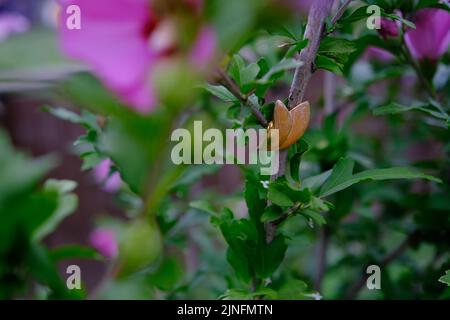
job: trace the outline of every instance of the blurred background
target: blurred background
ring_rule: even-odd
[[[310,218],[296,217],[284,230],[291,246],[280,269],[273,280],[274,287],[282,287],[287,282],[295,283],[302,296],[319,292],[327,298],[401,299],[406,298],[449,298],[450,292],[436,280],[450,268],[448,249],[450,242],[450,207],[448,186],[438,187],[434,183],[420,180],[385,185],[381,183],[359,186],[335,195],[336,208],[324,215],[330,223],[322,226]],[[44,237],[43,243],[51,249],[68,245],[92,246],[92,235],[99,226],[114,226],[118,222],[135,218],[133,209],[142,206],[141,200],[126,187],[119,192],[111,185],[103,183],[111,168],[82,170],[87,158],[80,159],[80,151],[73,142],[86,133],[86,125],[82,122],[60,120],[72,116],[60,113],[57,117],[45,107],[68,109],[84,116],[78,103],[66,97],[57,85],[74,75],[88,70],[86,66],[63,56],[57,36],[58,5],[53,0],[0,0],[0,126],[9,137],[14,148],[36,158],[52,154],[57,155],[58,163],[43,179],[74,180],[78,185],[74,191],[79,198],[76,211],[61,222],[57,228]],[[387,43],[385,35],[356,26],[343,25],[343,38],[359,43],[358,54],[352,55],[349,63],[338,72],[322,67],[314,73],[308,87],[306,98],[314,108],[308,140],[313,147],[302,168],[305,172],[317,173],[331,169],[341,156],[349,156],[357,162],[358,169],[393,166],[416,166],[441,178],[445,182],[450,181],[448,133],[444,119],[422,118],[414,114],[378,116],[371,112],[377,107],[395,100],[408,104],[419,99],[426,100],[413,71],[384,51],[367,45],[361,34]],[[162,203],[158,222],[166,239],[164,250],[169,258],[148,275],[138,274],[125,280],[115,278],[116,272],[109,259],[65,259],[58,263],[59,274],[65,279],[67,265],[80,265],[87,298],[167,298],[200,298],[215,299],[237,283],[227,263],[225,242],[205,214],[227,205],[240,217],[249,216],[242,196],[244,175],[237,166],[225,165],[221,167],[191,167]],[[233,53],[238,53],[246,62],[256,62],[260,53],[274,60],[285,54],[288,29],[253,37]],[[380,292],[363,291],[358,297],[361,288],[352,289],[364,266],[373,261],[391,262],[389,253],[398,248],[406,250],[405,240],[413,248],[397,260],[383,276],[384,289]],[[224,104],[202,93],[197,101],[183,112],[183,119],[197,117],[222,128],[243,124],[226,118]],[[215,1],[224,7],[208,7],[207,13],[215,17],[216,25],[220,25],[222,12],[225,17],[221,26],[226,31],[230,16],[245,20],[250,12],[258,12],[258,1],[250,1],[248,7],[236,1],[230,1],[236,8],[225,14],[226,1]],[[265,94],[265,105],[288,96],[292,72],[290,67]],[[447,103],[449,88],[448,50],[443,57],[433,82],[439,86],[438,97]],[[284,1],[299,14],[288,24],[303,30],[311,1]],[[267,10],[250,21],[262,29],[278,16]],[[84,119],[90,119],[88,127],[103,128],[104,117],[88,113]],[[36,297],[25,288],[18,297]],[[301,297],[287,289],[285,296]],[[329,264],[327,271],[317,267]],[[323,257],[324,250],[328,250],[328,258]],[[207,80],[214,81],[214,75],[209,75]],[[337,0],[333,11],[340,6]],[[355,1],[366,4],[372,1]]]

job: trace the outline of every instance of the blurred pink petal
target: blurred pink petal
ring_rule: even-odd
[[[450,41],[450,13],[441,9],[435,9],[427,8],[418,11],[415,17],[414,22],[416,26],[416,29],[409,29],[404,36],[408,47],[414,57],[418,60],[428,59],[435,62],[448,48]]]
[[[104,190],[108,192],[117,192],[120,188],[122,184],[122,181],[118,172],[111,174],[111,168],[112,164],[111,160],[107,159],[102,161],[99,165],[95,167],[93,173],[97,183],[101,184]]]
[[[30,26],[28,20],[23,16],[19,14],[7,13],[3,13],[5,14],[0,14],[0,42],[6,40],[11,34],[24,32],[28,30]]]
[[[184,2],[193,8],[195,12],[200,13],[203,8],[203,0],[184,0]]]
[[[393,54],[388,51],[381,48],[370,46],[368,48],[365,53],[365,57],[370,60],[377,60],[385,62],[389,62],[393,60],[395,57]]]
[[[208,63],[212,61],[215,52],[216,46],[216,37],[214,32],[212,28],[205,26],[200,31],[191,51],[191,61],[197,69],[202,69],[206,67]]]
[[[118,246],[115,233],[113,230],[105,229],[95,229],[90,235],[89,239],[90,245],[98,251],[102,255],[107,258],[115,258],[118,254]]]
[[[379,34],[385,39],[389,38],[390,37],[397,37],[399,33],[398,32],[399,25],[397,21],[394,21],[390,19],[382,18],[381,19],[381,29],[378,30]]]
[[[84,61],[91,66],[93,71],[108,87],[119,95],[123,101],[130,104],[138,111],[146,113],[152,110],[156,102],[149,83],[149,72],[156,55],[148,45],[148,36],[145,31],[152,22],[152,18],[148,0],[117,0],[113,1],[107,0],[60,0],[63,12],[60,16],[60,34],[62,49],[68,56]],[[81,12],[81,30],[69,30],[66,26],[66,8],[70,5],[79,5]]]

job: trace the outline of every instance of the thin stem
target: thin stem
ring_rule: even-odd
[[[315,290],[321,292],[322,283],[326,268],[327,262],[327,254],[329,243],[329,232],[327,228],[322,228],[320,231],[319,242],[316,255],[316,265],[317,271],[315,281]]]
[[[353,0],[346,0],[344,4],[339,8],[335,15],[332,19],[332,23],[334,26],[343,15],[345,12],[347,8]]]
[[[229,77],[227,73],[220,69],[219,68],[218,72],[220,76],[220,83],[225,87],[244,105],[250,108],[253,115],[257,118],[259,122],[263,127],[267,127],[269,123],[265,117],[259,109],[257,105],[256,105],[245,95],[241,92],[239,88],[233,80]]]

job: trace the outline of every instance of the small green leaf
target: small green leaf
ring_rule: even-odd
[[[209,85],[209,84],[205,86],[206,90],[221,100],[225,102],[231,102],[235,103],[239,102],[237,98],[226,88],[224,86],[218,85]]]
[[[319,213],[315,211],[306,209],[308,210],[304,210],[300,213],[308,218],[311,218],[315,224],[316,224],[319,226],[326,224],[326,221],[324,217]]]
[[[282,212],[281,208],[277,206],[271,205],[272,206],[268,206],[264,211],[264,213],[261,218],[261,222],[265,223],[268,222],[274,221],[280,218],[281,217],[283,212]]]
[[[47,220],[35,230],[34,235],[34,240],[40,240],[54,231],[61,222],[68,216],[74,212],[77,207],[78,203],[78,199],[76,195],[71,192],[76,188],[77,184],[76,182],[68,180],[60,180],[60,181],[51,179],[46,182],[44,186],[44,190],[49,193],[54,192],[58,195],[57,202],[57,208]]]
[[[399,21],[406,26],[413,29],[416,29],[416,27],[414,23],[399,16],[395,14],[390,14],[383,12],[382,11],[382,15],[388,18]]]
[[[450,286],[450,270],[447,270],[445,275],[439,278],[439,282],[441,282],[447,285],[448,286]]]
[[[195,201],[193,201],[189,203],[189,205],[190,207],[207,213],[212,215],[216,215],[217,213],[216,209],[207,201],[199,200]]]
[[[280,185],[276,183],[270,183],[269,185],[268,198],[271,202],[277,205],[282,207],[286,207],[293,206],[294,202],[284,193],[282,188],[280,188]]]
[[[351,24],[364,19],[367,19],[371,14],[367,12],[367,10],[368,6],[362,6],[357,9],[350,14],[344,15],[339,19],[337,23],[342,26],[344,26],[348,24]]]

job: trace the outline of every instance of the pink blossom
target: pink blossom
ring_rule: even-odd
[[[405,37],[406,43],[414,58],[421,60],[427,59],[435,62],[448,48],[450,41],[450,13],[442,9],[435,9],[427,8],[418,11],[414,19],[416,29],[411,29],[406,32]]]
[[[390,37],[397,37],[399,33],[398,34],[398,29],[399,25],[398,22],[391,20],[392,19],[381,18],[381,27],[378,31],[381,36],[385,39],[386,39]]]
[[[60,37],[62,49],[68,56],[86,62],[91,68],[93,73],[97,76],[114,92],[125,102],[141,113],[150,113],[157,104],[157,98],[152,85],[152,72],[160,61],[174,54],[178,54],[178,39],[179,26],[176,20],[178,18],[168,13],[158,17],[151,6],[153,2],[148,0],[59,0],[62,6],[62,13],[60,17]],[[67,16],[64,11],[70,5],[79,5],[81,12],[81,29],[70,30],[65,27]],[[201,45],[200,50],[195,56],[209,56],[215,45],[211,35],[207,35],[198,39]],[[195,13],[201,5],[202,1],[187,1]]]
[[[17,14],[9,13],[0,14],[0,42],[6,40],[11,34],[24,32],[28,30],[29,26],[28,20],[24,16]]]
[[[95,178],[98,183],[102,185],[103,189],[108,192],[116,192],[121,188],[122,181],[118,172],[111,173],[112,163],[110,159],[107,159],[102,161],[99,165],[95,167],[93,172]]]
[[[195,42],[191,51],[191,61],[194,65],[194,66],[200,70],[204,69],[207,65],[211,60],[212,62],[215,51],[216,43],[216,39],[215,34],[211,27],[205,26],[199,33],[196,42]]]
[[[365,57],[370,60],[374,59],[375,60],[383,61],[384,62],[388,62],[392,61],[395,57],[393,54],[388,51],[377,47],[371,46],[366,50]]]
[[[89,239],[90,245],[98,251],[102,255],[107,258],[115,258],[118,253],[118,246],[115,233],[113,230],[100,228],[95,230],[90,234]]]

